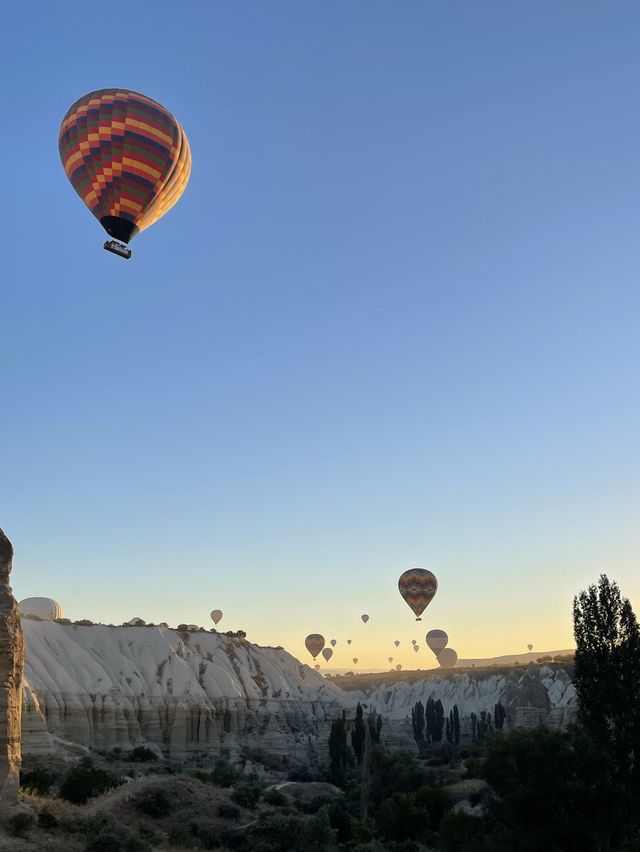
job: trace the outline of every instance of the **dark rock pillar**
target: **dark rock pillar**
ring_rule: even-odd
[[[21,760],[21,730],[22,678],[24,662],[24,645],[18,605],[13,595],[9,582],[9,577],[12,567],[13,549],[10,542],[0,529],[0,802],[7,803],[17,799],[19,784],[19,775]]]

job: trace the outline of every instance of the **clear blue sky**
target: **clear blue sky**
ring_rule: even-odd
[[[395,587],[398,573],[421,564],[435,571],[441,586],[423,626],[445,627],[463,657],[571,644],[571,596],[605,570],[640,607],[640,104],[640,6],[635,2],[342,2],[144,2],[124,6],[30,1],[3,8],[0,50],[4,105],[1,303],[0,524],[15,542],[15,594],[56,596],[71,617],[118,622],[130,617],[206,623],[211,607],[226,611],[221,627],[247,629],[250,638],[303,653],[302,638],[311,630],[359,642],[365,664],[380,662],[394,638],[423,640]],[[105,234],[68,185],[56,151],[58,126],[69,105],[87,91],[112,85],[140,90],[166,105],[184,126],[194,154],[191,184],[175,209],[135,241],[130,263],[101,250]]]

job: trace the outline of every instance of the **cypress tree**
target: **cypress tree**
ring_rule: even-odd
[[[360,703],[358,703],[356,711],[354,730],[351,733],[351,741],[352,747],[355,753],[358,765],[361,764],[364,746],[365,736],[365,726],[363,720],[363,709]]]

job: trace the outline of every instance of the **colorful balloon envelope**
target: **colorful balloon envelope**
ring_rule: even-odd
[[[315,664],[314,668],[315,670],[319,670],[320,668],[320,664]]]
[[[367,614],[362,614],[361,617],[362,621],[366,624],[367,623],[369,619],[369,615]]]
[[[333,654],[333,650],[330,648],[324,648],[321,653],[325,660],[326,661],[328,662],[331,658]]]
[[[429,648],[432,650],[437,658],[441,652],[448,644],[448,636],[446,632],[440,629],[432,629],[426,635],[426,642]]]
[[[211,611],[210,616],[213,622],[217,625],[223,617],[223,613],[220,609],[215,609]]]
[[[63,166],[73,188],[110,236],[124,243],[128,242],[159,219],[179,200],[187,185],[191,170],[191,154],[187,137],[179,123],[165,107],[145,95],[123,88],[107,88],[88,93],[74,103],[63,118],[59,135],[59,151]]]
[[[444,648],[440,653],[437,658],[439,663],[441,667],[448,668],[454,667],[457,661],[457,653],[454,649],[450,648]]]
[[[435,595],[438,585],[435,575],[429,570],[422,568],[413,568],[403,572],[399,579],[398,586],[401,595],[416,616],[416,621],[421,621],[420,617]]]
[[[321,652],[325,645],[325,638],[320,634],[309,634],[305,640],[305,646],[314,659],[316,659],[317,655]]]

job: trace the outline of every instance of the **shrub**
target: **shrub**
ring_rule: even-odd
[[[263,800],[265,803],[275,807],[287,806],[287,797],[280,791],[275,788],[270,788],[263,794]]]
[[[229,802],[222,802],[218,807],[218,814],[221,818],[226,819],[237,820],[241,814],[240,808]]]
[[[218,760],[210,776],[212,782],[222,787],[231,787],[239,780],[239,773],[231,766],[223,760]]]
[[[172,804],[168,795],[164,789],[152,789],[146,791],[136,803],[136,807],[143,813],[154,818],[160,818],[165,816],[172,810]]]
[[[231,797],[236,804],[246,808],[253,809],[259,801],[261,796],[261,789],[258,785],[251,783],[243,783],[233,790]]]
[[[54,776],[47,770],[43,768],[36,768],[27,772],[21,773],[20,784],[23,791],[40,796],[46,796],[51,786],[54,782]]]
[[[122,783],[121,779],[104,770],[96,768],[79,766],[68,772],[60,789],[60,797],[76,804],[85,804],[89,799],[99,795],[112,788],[118,786]]]
[[[7,825],[11,833],[18,836],[21,836],[27,833],[33,826],[35,820],[32,814],[27,812],[22,812],[14,815],[7,820]]]
[[[58,820],[48,809],[43,809],[38,815],[38,824],[41,828],[46,829],[50,829],[56,827],[58,824]]]
[[[145,762],[156,761],[158,758],[154,751],[144,746],[136,746],[127,756],[127,760],[135,762]]]
[[[150,846],[143,840],[136,837],[124,829],[115,827],[113,828],[108,828],[94,837],[88,839],[83,852],[150,852]]]
[[[485,825],[482,819],[465,813],[451,811],[443,818],[439,832],[439,849],[443,852],[460,852],[460,850],[472,850],[481,847],[481,839],[485,834]]]

